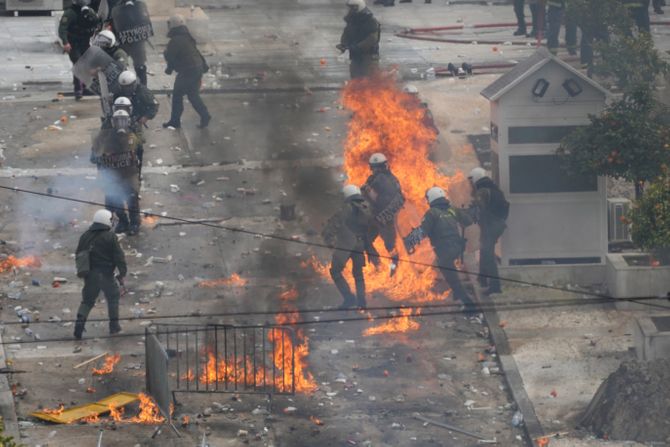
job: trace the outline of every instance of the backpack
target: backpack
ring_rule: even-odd
[[[490,195],[490,199],[489,208],[491,215],[497,218],[504,220],[508,218],[509,214],[509,210],[510,204],[505,198],[503,193],[496,185],[489,187]]]
[[[94,246],[94,242],[98,236],[95,236],[92,240],[88,249],[85,249],[75,254],[75,264],[77,277],[82,278],[87,277],[91,269],[90,254]]]

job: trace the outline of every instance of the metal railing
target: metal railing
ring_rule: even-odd
[[[277,326],[238,326],[216,325],[199,326],[170,324],[156,326],[155,335],[168,354],[168,375],[172,392],[203,393],[245,393],[279,395],[295,395],[295,337],[292,328]]]

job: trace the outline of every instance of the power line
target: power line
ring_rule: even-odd
[[[315,242],[297,240],[287,237],[273,234],[269,234],[207,222],[182,218],[174,216],[143,212],[138,209],[130,209],[127,211],[144,215],[173,221],[219,229],[251,236],[277,240],[288,243],[299,244],[304,246],[351,252],[366,255],[364,251],[347,249]],[[572,289],[544,284],[530,282],[517,279],[495,276],[439,265],[422,262],[400,257],[397,262],[423,267],[440,269],[488,279],[496,279],[514,284],[583,295],[612,302],[620,301],[620,299],[599,293]],[[109,208],[119,211],[126,211],[123,207],[108,206],[102,203],[88,200],[79,199],[71,197],[0,185],[1,189],[71,202]],[[669,307],[648,302],[650,300],[663,299],[659,297],[642,297],[627,300],[654,308],[668,309]],[[393,260],[391,256],[379,254],[375,256],[382,259]],[[180,316],[164,316],[161,318],[177,318]]]

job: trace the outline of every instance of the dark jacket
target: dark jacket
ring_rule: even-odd
[[[185,74],[190,73],[196,73],[201,74],[205,72],[206,63],[202,55],[197,48],[195,39],[191,35],[186,26],[179,26],[172,29],[167,33],[170,40],[164,53],[164,56],[167,63],[167,73],[174,71]]]
[[[58,33],[59,37],[63,44],[81,45],[88,46],[89,41],[98,27],[100,20],[93,9],[88,7],[84,11],[81,6],[73,5],[65,10],[59,24]]]
[[[91,270],[100,270],[112,274],[115,268],[119,270],[119,276],[125,277],[127,273],[127,267],[124,254],[121,248],[115,233],[110,231],[110,227],[99,223],[93,223],[89,228],[80,238],[76,253],[86,250],[92,247],[90,255]]]
[[[365,196],[371,204],[373,213],[380,224],[389,223],[396,215],[404,203],[404,198],[402,195],[400,183],[389,169],[376,171],[368,178],[362,189]],[[390,219],[387,219],[387,214]]]
[[[349,50],[350,58],[355,59],[367,56],[377,56],[379,53],[379,43],[381,26],[367,7],[360,12],[350,13],[344,18],[346,25],[344,30],[341,36],[340,43]]]
[[[477,222],[483,227],[504,225],[505,219],[496,216],[492,209],[494,205],[494,201],[498,196],[498,200],[505,200],[502,192],[496,184],[488,177],[484,177],[475,183],[474,200],[477,209],[478,217]]]
[[[152,120],[158,112],[159,104],[152,92],[145,86],[139,83],[137,83],[134,93],[128,98],[131,100],[133,108],[132,117],[133,121],[137,122],[140,118],[145,117]],[[114,100],[124,95],[120,93],[115,96]]]
[[[124,181],[124,183],[135,191],[139,191],[139,173],[138,148],[141,144],[141,140],[135,133],[131,132],[127,134],[119,134],[113,129],[102,129],[94,140],[92,149],[91,162],[96,164],[101,173],[101,177],[110,179],[112,185],[120,181]]]
[[[124,69],[128,67],[128,63],[129,57],[126,51],[118,46],[114,46],[114,47],[103,50],[111,57],[116,61],[120,63],[124,68]]]
[[[322,234],[323,238],[327,244],[340,248],[352,250],[362,251],[367,248],[369,241],[369,237],[372,223],[372,217],[369,206],[363,197],[358,194],[347,199],[340,210],[328,220]]]
[[[460,255],[464,248],[464,240],[461,234],[460,224],[465,228],[473,223],[466,213],[462,212],[458,209],[451,206],[448,200],[444,198],[435,199],[430,205],[430,209],[425,214],[421,223],[421,228],[424,233],[430,240],[431,244],[438,256],[449,256],[456,257]]]

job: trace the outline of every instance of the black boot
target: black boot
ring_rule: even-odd
[[[116,214],[117,214],[119,221],[116,226],[114,231],[117,234],[125,233],[129,228],[130,227],[128,217],[126,213],[117,212]]]
[[[163,123],[162,126],[164,128],[172,127],[176,129],[180,128],[181,126],[180,122],[178,122],[170,120],[170,121]]]
[[[512,34],[515,36],[525,36],[527,31],[526,32],[526,28],[519,28]]]
[[[135,67],[136,71],[137,77],[140,83],[146,87],[148,82],[147,75],[147,69],[146,65],[140,65],[142,66]]]
[[[77,315],[77,319],[75,325],[74,331],[74,335],[75,339],[80,340],[82,339],[83,332],[85,331],[85,324],[86,320],[82,315],[78,314]]]
[[[355,284],[356,290],[356,295],[357,307],[363,309],[367,307],[366,298],[366,291],[365,282],[362,280],[356,280]]]
[[[206,128],[210,122],[211,120],[211,115],[207,115],[201,118],[200,124],[197,127],[201,129]]]
[[[109,331],[111,335],[114,335],[122,332],[122,329],[118,322],[118,320],[110,320],[109,327]]]

